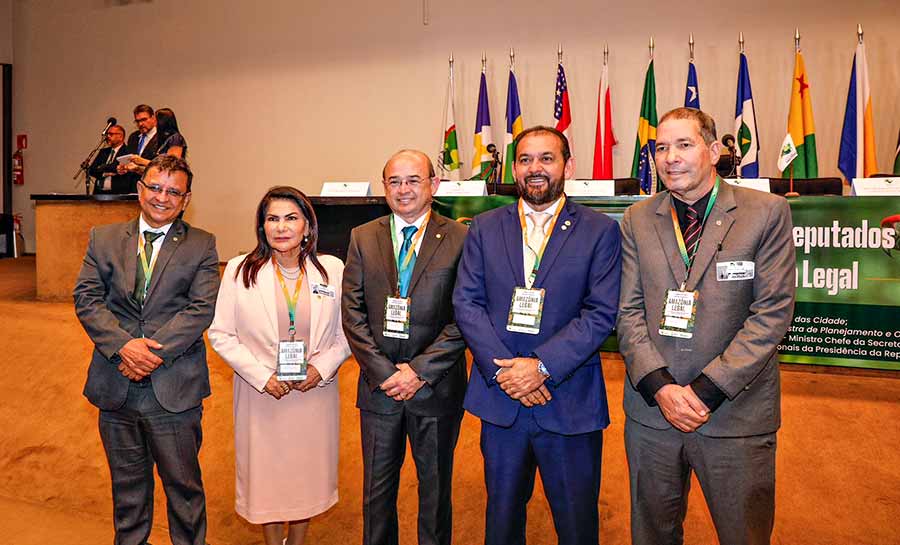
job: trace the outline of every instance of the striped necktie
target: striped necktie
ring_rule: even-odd
[[[702,224],[699,220],[699,216],[695,208],[689,205],[686,209],[687,228],[685,229],[684,238],[685,245],[688,257],[692,258],[697,249],[700,238]]]

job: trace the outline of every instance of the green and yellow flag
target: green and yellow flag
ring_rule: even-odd
[[[815,132],[809,79],[805,67],[802,52],[798,50],[795,56],[795,66],[793,75],[789,114],[788,119],[788,132],[796,147],[797,157],[792,163],[793,167],[793,174],[795,178],[814,178],[818,177],[817,157]],[[782,173],[782,177],[786,178],[790,176],[790,166]]]

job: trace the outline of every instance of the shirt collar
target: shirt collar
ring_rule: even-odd
[[[174,222],[171,222],[159,228],[152,227],[147,223],[143,217],[143,213],[139,217],[139,225],[140,233],[143,233],[145,231],[160,232],[164,234],[163,239],[170,229]]]
[[[396,214],[393,214],[394,218],[394,222],[395,228],[399,231],[403,228],[412,225],[419,229],[422,225],[427,214],[427,209],[421,216],[411,223],[406,222],[405,220]]]
[[[543,210],[543,212],[553,215],[557,212],[563,200],[561,195],[557,200],[552,203],[547,209]],[[522,203],[523,207],[523,211],[526,217],[535,211],[525,200],[520,198],[520,202]]]
[[[145,142],[148,142],[156,135],[157,131],[157,127],[153,127],[146,133]]]

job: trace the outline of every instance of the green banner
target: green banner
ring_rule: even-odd
[[[900,242],[896,233],[900,225],[900,197],[804,197],[791,201],[797,264],[795,272],[796,305],[793,323],[779,350],[782,362],[900,370]]]
[[[793,240],[796,250],[796,306],[792,328],[779,347],[782,362],[808,364],[900,370],[900,204],[900,197],[800,197],[790,201],[794,226]],[[465,221],[484,211],[515,202],[515,197],[508,196],[435,198],[434,208],[444,216]],[[615,198],[572,199],[620,220],[625,208],[642,198],[638,197],[613,197]],[[616,336],[611,336],[601,349],[613,351],[617,349]]]

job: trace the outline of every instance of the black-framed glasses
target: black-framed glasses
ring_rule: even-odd
[[[182,192],[178,190],[170,188],[163,188],[158,185],[148,185],[142,181],[138,181],[138,183],[152,193],[156,195],[160,195],[163,193],[171,197],[179,199],[184,197],[191,192]]]

